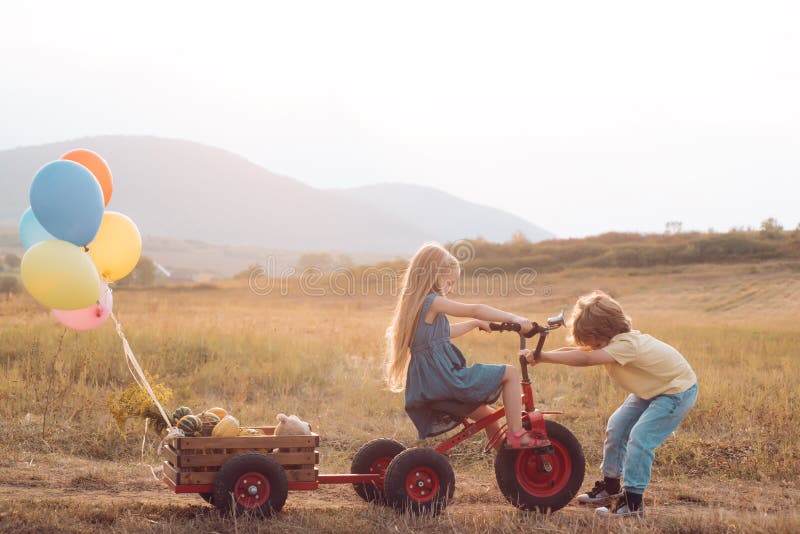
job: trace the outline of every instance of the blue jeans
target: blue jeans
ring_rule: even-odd
[[[603,475],[610,478],[624,478],[623,486],[627,491],[643,494],[650,481],[654,452],[681,423],[696,402],[698,388],[696,384],[685,391],[677,394],[661,394],[647,401],[631,394],[609,419],[606,431],[603,461],[601,468]]]

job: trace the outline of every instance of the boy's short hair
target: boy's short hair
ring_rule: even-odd
[[[621,333],[630,332],[631,328],[631,320],[624,312],[620,304],[614,299],[603,291],[596,290],[591,293],[579,297],[573,310],[569,324],[571,341],[578,345],[595,349],[600,348],[607,345],[613,337]]]

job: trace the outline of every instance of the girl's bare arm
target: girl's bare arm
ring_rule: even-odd
[[[475,319],[453,324],[450,327],[450,338],[452,339],[463,335],[471,331],[476,328],[479,328],[484,331],[489,332],[491,331],[488,322]]]
[[[532,324],[528,319],[500,310],[484,304],[468,304],[456,302],[440,296],[436,296],[433,301],[425,319],[429,324],[438,313],[444,313],[451,316],[472,318],[484,321],[512,322],[521,324],[523,332],[527,332],[532,329]]]

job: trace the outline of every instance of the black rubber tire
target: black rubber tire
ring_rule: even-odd
[[[387,458],[390,460],[406,449],[402,443],[390,439],[380,438],[368,442],[361,447],[354,456],[351,466],[351,474],[366,474],[374,472],[373,467],[374,463],[382,458]],[[371,482],[353,484],[354,490],[361,498],[367,502],[374,502],[377,504],[385,504],[385,495],[382,480],[381,483],[377,485]]]
[[[544,455],[552,465],[552,481],[548,481],[548,475],[540,475],[539,486],[549,483],[560,485],[546,488],[539,495],[529,492],[524,485],[532,486],[526,481],[520,481],[517,474],[517,463],[519,455],[527,455],[519,458],[520,464],[524,465],[523,460],[533,454],[530,450],[501,448],[495,459],[495,472],[498,485],[502,493],[511,504],[520,509],[542,513],[552,513],[562,508],[574,498],[583,483],[585,472],[585,460],[580,443],[567,428],[554,421],[545,420],[547,434],[555,449],[553,454]]]
[[[226,514],[259,516],[268,517],[280,511],[284,505],[288,494],[288,480],[285,471],[281,465],[271,457],[258,452],[245,452],[230,459],[223,464],[213,482],[214,491],[212,497],[213,504],[222,512]],[[235,486],[240,477],[251,472],[256,473],[267,479],[269,483],[269,495],[266,501],[261,506],[249,508],[242,505],[234,496]]]
[[[452,468],[447,458],[436,450],[428,448],[410,448],[395,456],[387,468],[384,483],[384,491],[387,504],[399,511],[408,512],[417,515],[428,515],[435,516],[445,509],[449,501],[453,498],[455,486],[455,476]],[[407,487],[407,479],[421,472],[434,474],[436,481],[435,491],[425,497],[426,501],[421,502],[413,497]]]
[[[208,503],[213,505],[213,494],[211,493],[201,493],[199,494],[202,499]]]

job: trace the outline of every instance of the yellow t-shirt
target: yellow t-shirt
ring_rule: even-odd
[[[635,330],[613,337],[604,349],[616,362],[605,366],[610,377],[624,389],[643,399],[649,399],[662,394],[673,394],[685,391],[697,382],[696,375],[687,361],[675,348],[649,335]]]

